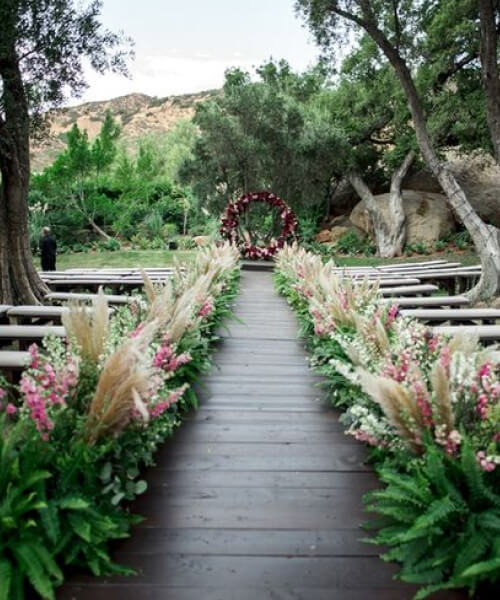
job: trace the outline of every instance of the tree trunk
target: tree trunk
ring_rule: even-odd
[[[389,215],[392,220],[391,227],[391,235],[393,238],[392,244],[393,248],[391,257],[400,256],[403,254],[407,234],[406,219],[406,215],[404,210],[403,199],[401,190],[402,182],[415,158],[415,152],[409,151],[400,166],[393,175],[391,181],[389,203]]]
[[[496,160],[500,163],[500,83],[497,59],[497,42],[498,36],[497,31],[496,20],[497,0],[479,0],[480,26],[481,35],[480,50],[481,68],[482,80],[486,98],[487,119]]]
[[[111,240],[113,238],[112,237],[102,230],[94,221],[91,217],[87,217],[89,223],[92,228],[96,233],[102,237],[107,240]]]
[[[34,265],[30,246],[28,224],[28,207],[27,200],[30,170],[29,151],[29,114],[21,74],[13,49],[7,58],[0,65],[0,74],[3,85],[4,116],[0,115],[0,171],[2,176],[0,195],[0,303],[9,304],[36,304],[41,302],[48,289],[39,277]]]
[[[41,280],[34,266],[30,245],[28,226],[27,187],[17,173],[9,173],[2,163],[2,190],[0,197],[0,304],[39,304],[49,290]]]
[[[408,101],[420,150],[425,160],[432,172],[439,182],[447,198],[450,205],[471,236],[482,265],[482,274],[479,282],[475,288],[468,293],[471,300],[485,299],[500,294],[500,233],[498,229],[485,223],[474,210],[456,179],[445,164],[441,162],[434,148],[427,130],[427,126],[420,99],[409,69],[397,50],[388,40],[383,33],[377,26],[367,0],[360,0],[367,20],[357,21],[373,39],[384,53],[393,67],[401,83]]]
[[[349,180],[354,189],[365,203],[373,225],[378,255],[384,258],[392,258],[403,253],[406,236],[406,218],[401,191],[401,185],[404,178],[415,157],[414,152],[410,151],[406,156],[403,162],[393,176],[391,182],[388,216],[388,220],[386,220],[371,191],[358,173],[349,174]]]

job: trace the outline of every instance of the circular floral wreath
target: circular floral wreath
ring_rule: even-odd
[[[269,259],[280,249],[284,246],[286,242],[295,232],[298,222],[295,213],[289,208],[287,204],[273,193],[264,191],[244,194],[237,201],[229,203],[222,217],[221,222],[220,232],[223,237],[236,244],[246,258],[255,259]],[[249,205],[254,202],[264,202],[278,210],[281,218],[282,226],[279,237],[271,240],[263,245],[259,245],[247,239],[242,239],[240,232],[240,217],[248,211]]]

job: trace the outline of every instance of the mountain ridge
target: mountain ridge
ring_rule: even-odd
[[[49,125],[47,134],[41,141],[31,142],[31,155],[32,171],[39,172],[52,163],[58,154],[64,150],[66,134],[76,122],[80,129],[86,129],[91,140],[98,135],[107,109],[122,128],[121,139],[127,147],[132,147],[138,139],[148,134],[162,134],[172,129],[179,120],[192,118],[198,103],[212,98],[219,94],[220,90],[208,90],[201,92],[167,96],[161,98],[140,93],[132,93],[107,100],[87,102],[77,105],[55,109],[48,114]]]

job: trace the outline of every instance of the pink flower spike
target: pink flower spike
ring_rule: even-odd
[[[17,409],[15,405],[11,403],[8,403],[6,409],[7,414],[12,416],[13,415],[17,413]]]

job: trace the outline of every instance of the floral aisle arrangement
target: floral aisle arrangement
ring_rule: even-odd
[[[196,405],[196,397],[190,385],[210,367],[210,348],[216,339],[215,330],[230,312],[230,305],[237,292],[239,276],[239,254],[232,245],[200,250],[194,265],[186,271],[178,269],[165,285],[156,286],[145,277],[145,296],[132,305],[119,309],[110,316],[105,298],[101,293],[92,311],[73,305],[64,319],[69,341],[46,337],[41,347],[31,346],[29,364],[15,387],[0,379],[0,600],[21,600],[31,587],[44,599],[54,599],[56,587],[62,583],[64,570],[68,566],[84,567],[97,575],[109,573],[130,573],[127,569],[112,562],[107,547],[111,540],[128,536],[131,525],[141,519],[130,513],[124,504],[146,490],[147,484],[140,477],[141,468],[153,464],[154,451],[180,424],[183,412]]]
[[[284,201],[271,192],[264,191],[244,194],[237,201],[229,203],[221,219],[220,233],[222,237],[237,245],[244,257],[254,260],[267,260],[273,257],[295,233],[298,223],[296,215]],[[281,231],[277,239],[271,237],[272,233],[258,236],[257,239],[252,240],[248,230],[242,230],[241,220],[247,214],[252,203],[264,203],[274,210],[281,221]]]
[[[381,558],[400,562],[401,568],[398,577],[405,581],[424,585],[415,597],[424,598],[441,589],[466,587],[472,593],[482,584],[497,581],[500,577],[500,354],[496,347],[483,348],[476,339],[458,334],[455,338],[433,335],[430,329],[415,320],[398,316],[398,307],[383,301],[376,284],[336,277],[332,261],[324,264],[319,257],[293,246],[284,248],[277,257],[276,285],[299,315],[303,334],[311,351],[313,367],[326,377],[331,389],[331,403],[343,411],[341,418],[348,434],[369,445],[371,458],[385,488],[366,495],[367,507],[381,516],[375,523],[378,535],[370,541],[390,548]]]

